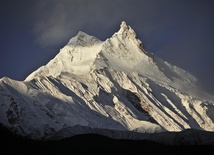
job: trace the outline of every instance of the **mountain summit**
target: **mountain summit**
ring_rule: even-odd
[[[144,49],[140,40],[136,38],[136,34],[132,28],[123,21],[120,26],[119,31],[114,34],[111,38],[101,41],[95,37],[80,31],[77,35],[69,40],[69,41],[52,60],[32,73],[23,81],[16,81],[6,77],[0,80],[0,123],[17,133],[37,139],[62,138],[81,133],[98,133],[115,137],[123,137],[123,134],[113,135],[109,131],[118,131],[140,133],[150,133],[174,131],[181,131],[185,129],[198,129],[204,131],[214,131],[214,97],[203,91],[197,85],[197,79],[184,70],[158,58]]]

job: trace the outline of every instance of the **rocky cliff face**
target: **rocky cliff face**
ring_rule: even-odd
[[[79,32],[76,36],[72,38],[48,64],[39,68],[27,77],[25,81],[16,81],[6,77],[0,80],[0,123],[16,132],[16,133],[38,139],[57,135],[70,129],[68,136],[78,134],[78,132],[75,127],[80,126],[86,134],[91,129],[118,131],[134,131],[140,133],[152,133],[170,131],[181,131],[185,129],[196,129],[208,131],[214,131],[214,110],[214,97],[210,95],[197,86],[197,79],[185,71],[164,61],[145,51],[140,40],[137,39],[134,30],[124,22],[122,22],[119,31],[105,41],[100,40],[83,32]]]

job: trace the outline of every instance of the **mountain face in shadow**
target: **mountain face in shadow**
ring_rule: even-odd
[[[184,70],[165,61],[146,51],[141,41],[137,38],[136,34],[132,28],[124,22],[122,22],[118,31],[104,41],[102,41],[95,37],[81,32],[69,40],[67,44],[62,48],[56,56],[45,65],[40,67],[29,75],[24,81],[18,81],[5,77],[0,80],[0,123],[14,133],[23,137],[29,137],[19,144],[30,147],[58,145],[68,141],[75,141],[71,144],[75,146],[76,140],[82,142],[85,146],[92,145],[89,141],[99,144],[98,142],[114,144],[119,147],[123,143],[128,146],[145,144],[149,143],[169,145],[180,145],[185,144],[196,145],[200,144],[205,145],[213,144],[214,118],[214,97],[198,86],[198,82],[196,78]],[[10,147],[10,143],[5,143],[5,147]],[[84,140],[88,144],[84,144]]]

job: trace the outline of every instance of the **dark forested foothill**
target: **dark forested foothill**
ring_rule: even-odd
[[[110,138],[105,136],[93,134],[83,134],[60,140],[53,140],[49,141],[39,140],[34,140],[24,137],[16,135],[11,132],[5,127],[1,126],[0,129],[0,154],[7,154],[11,153],[20,154],[40,154],[38,155],[45,154],[69,154],[88,153],[92,152],[101,154],[116,153],[134,153],[138,152],[140,153],[144,152],[156,153],[157,151],[160,153],[191,153],[191,151],[198,151],[198,153],[205,153],[208,151],[214,151],[213,145],[186,145],[180,146],[166,145],[159,143],[151,141],[145,140],[118,140]]]

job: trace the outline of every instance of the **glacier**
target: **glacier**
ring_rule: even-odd
[[[85,133],[98,132],[105,135],[109,135],[108,131],[142,133],[178,132],[187,129],[195,129],[203,131],[214,131],[214,97],[198,85],[197,78],[186,71],[163,60],[148,52],[144,49],[143,44],[136,36],[135,31],[123,21],[118,31],[104,41],[103,41],[80,30],[77,35],[69,40],[67,44],[62,48],[56,56],[45,65],[32,72],[24,81],[19,81],[4,77],[0,79],[0,123],[15,133],[35,139],[50,139],[54,137],[63,138],[73,135]]]

